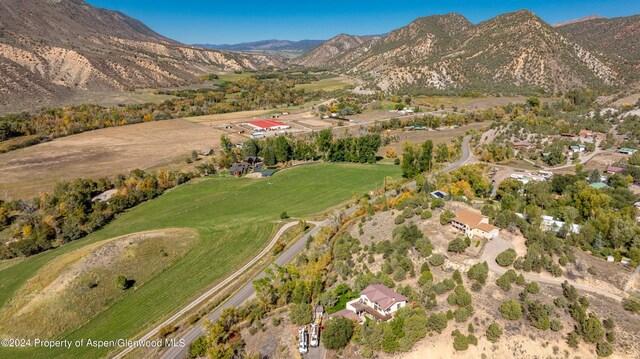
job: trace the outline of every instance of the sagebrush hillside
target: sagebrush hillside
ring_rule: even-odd
[[[102,91],[183,85],[198,80],[199,75],[216,70],[230,70],[253,69],[277,64],[267,56],[222,52],[183,45],[158,34],[140,22],[119,12],[95,8],[82,0],[0,0],[0,102],[0,106],[6,106],[16,103],[48,104],[67,98],[80,91]]]
[[[331,47],[329,41],[299,59],[300,64],[331,67],[344,73],[364,78],[372,85],[386,91],[394,90],[417,91],[432,90],[467,91],[472,90],[494,92],[517,90],[542,90],[550,92],[560,92],[579,87],[608,87],[625,85],[632,76],[622,73],[615,60],[604,54],[595,52],[580,44],[572,41],[528,10],[504,14],[475,25],[459,14],[448,14],[420,18],[405,27],[393,31],[383,38],[371,40],[356,46]],[[593,22],[585,21],[574,26]],[[341,34],[342,39],[350,37]]]

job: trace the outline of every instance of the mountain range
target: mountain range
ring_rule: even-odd
[[[410,93],[477,91],[494,93],[544,91],[556,93],[582,87],[622,87],[638,84],[640,69],[640,15],[610,19],[594,16],[551,26],[528,10],[503,14],[475,25],[460,14],[446,14],[419,18],[407,25],[383,35],[361,36],[342,34],[323,42],[314,40],[294,41],[269,40],[235,45],[205,45],[216,49],[183,44],[160,35],[138,21],[119,12],[96,8],[81,0],[0,0],[0,109],[63,104],[78,94],[178,86],[198,82],[200,75],[212,72],[294,66],[321,68],[362,79],[367,87],[388,91],[399,90]],[[307,52],[290,60],[267,52],[288,49]]]
[[[411,92],[430,90],[474,90],[486,92],[537,90],[560,92],[579,87],[600,87],[623,86],[637,81],[639,45],[638,32],[640,28],[639,16],[612,19],[594,18],[553,27],[528,10],[503,14],[475,25],[459,14],[451,14],[423,17],[382,37],[363,38],[342,34],[337,36],[293,61],[304,66],[324,67],[349,75],[365,79],[371,86],[384,90],[405,90]]]
[[[302,52],[306,52],[322,44],[325,40],[303,40],[297,41],[281,40],[277,40],[266,40],[233,44],[222,44],[218,45],[210,44],[197,44],[193,45],[217,50],[236,51],[281,51]]]
[[[185,45],[158,34],[140,22],[119,12],[100,9],[92,6],[81,0],[0,0],[0,96],[0,107],[5,106],[45,105],[58,103],[85,91],[98,92],[129,90],[135,88],[156,88],[182,85],[198,81],[201,74],[213,71],[252,69],[280,65],[277,59],[262,55],[223,52]]]

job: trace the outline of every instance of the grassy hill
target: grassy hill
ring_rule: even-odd
[[[44,266],[59,256],[95,242],[137,232],[170,228],[189,228],[197,231],[199,238],[188,253],[154,278],[148,280],[134,291],[128,291],[122,298],[77,330],[64,334],[61,339],[89,338],[103,340],[133,337],[195,298],[207,288],[239,268],[263,248],[278,225],[279,214],[286,210],[290,216],[301,217],[323,212],[350,199],[356,191],[360,193],[381,186],[384,176],[400,176],[399,167],[386,165],[318,164],[283,171],[268,179],[262,180],[227,178],[215,178],[185,185],[169,192],[155,200],[143,204],[124,214],[103,229],[82,240],[19,262],[14,262],[0,270],[0,305],[4,308],[18,290]],[[62,358],[72,356],[76,358],[93,358],[108,353],[109,349],[99,350],[84,348],[71,350],[17,349],[0,348],[0,357]]]

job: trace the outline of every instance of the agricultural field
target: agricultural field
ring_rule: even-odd
[[[184,160],[194,150],[200,151],[204,148],[218,148],[222,130],[182,120],[168,120],[95,130],[61,138],[45,143],[13,151],[8,153],[0,154],[0,199],[15,199],[30,198],[43,191],[50,191],[56,182],[81,177],[97,178],[119,174],[138,168],[143,169],[177,169],[186,164]],[[239,140],[232,135],[232,140]]]
[[[55,339],[70,339],[91,338],[103,340],[130,338],[152,326],[226,276],[239,268],[262,249],[280,224],[279,215],[283,210],[296,219],[328,211],[353,197],[353,193],[362,193],[381,185],[385,176],[399,177],[400,173],[398,166],[345,164],[316,164],[285,170],[268,179],[260,180],[229,178],[213,178],[196,181],[179,187],[156,199],[143,204],[125,213],[103,229],[83,239],[23,260],[0,265],[0,317],[5,318],[15,316],[15,308],[24,306],[19,297],[19,293],[29,293],[36,297],[53,282],[60,281],[72,270],[78,271],[92,267],[76,261],[79,253],[94,253],[115,238],[150,231],[157,233],[174,233],[175,229],[195,231],[197,238],[191,244],[186,237],[179,241],[189,248],[168,253],[169,258],[151,256],[158,263],[147,273],[128,274],[141,277],[141,283],[124,291],[78,328],[61,328]],[[71,351],[64,349],[4,349],[0,350],[0,357],[28,356],[35,358],[94,358],[108,353],[109,349],[82,348]],[[28,320],[15,322],[31,326],[37,320],[50,322],[56,314],[63,317],[75,315],[68,301],[74,298],[73,293],[64,290],[60,302],[46,304],[49,309],[44,317],[40,314],[27,316]],[[88,291],[100,288],[101,281],[96,288],[82,284],[77,290]],[[126,268],[126,260],[115,258],[115,263],[121,263],[123,272]],[[16,332],[30,329],[17,327]],[[113,269],[112,276],[121,271]],[[70,268],[63,271],[60,266]]]
[[[295,87],[295,89],[303,89],[307,91],[314,91],[321,90],[325,91],[340,90],[354,85],[354,81],[346,77],[340,76],[330,78],[322,79],[318,81],[307,84],[300,84]]]
[[[394,149],[400,156],[402,153],[403,144],[407,142],[414,143],[421,143],[427,140],[432,140],[435,145],[442,143],[449,144],[453,138],[465,135],[466,131],[474,129],[479,130],[488,126],[491,124],[484,122],[480,123],[475,123],[455,128],[449,128],[436,131],[416,131],[394,130],[386,132],[383,135],[398,136],[399,141],[380,148],[379,153],[380,156],[384,156],[387,149]]]

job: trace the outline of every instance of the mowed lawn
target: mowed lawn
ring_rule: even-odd
[[[170,228],[194,228],[201,236],[189,253],[161,274],[150,280],[136,290],[128,292],[123,299],[76,331],[65,335],[62,339],[83,339],[112,340],[120,338],[132,338],[150,328],[195,298],[208,288],[240,267],[264,248],[278,225],[280,212],[285,211],[292,217],[303,217],[323,212],[350,199],[355,192],[362,193],[380,186],[385,176],[399,177],[399,166],[383,165],[336,164],[316,164],[283,171],[268,179],[257,180],[229,178],[213,178],[181,186],[154,200],[141,205],[122,215],[102,230],[84,239],[16,263],[0,271],[0,305],[4,306],[16,290],[46,263],[57,256],[90,243],[126,234],[155,229]],[[0,348],[0,357],[73,358],[94,358],[106,355],[110,349],[97,350],[89,348],[73,349],[14,349]]]

